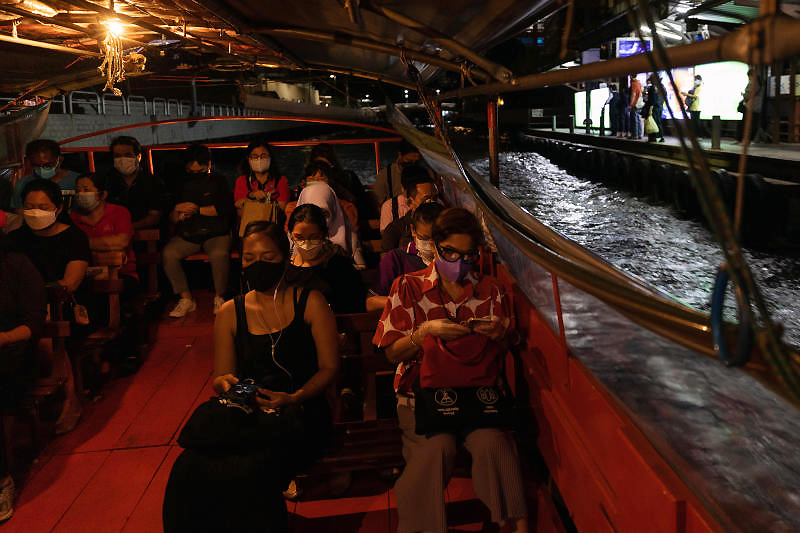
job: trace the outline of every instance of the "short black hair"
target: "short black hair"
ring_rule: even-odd
[[[419,153],[419,149],[414,145],[407,141],[402,141],[399,151],[400,155],[405,155],[411,153]]]
[[[29,142],[26,146],[26,152],[25,150],[26,157],[30,157],[41,151],[49,151],[54,157],[60,157],[61,153],[60,145],[56,141],[48,139],[37,139]]]
[[[322,173],[324,175],[330,179],[333,169],[331,166],[323,161],[311,161],[305,168],[303,177],[312,176],[318,172]]]
[[[281,226],[272,222],[264,221],[252,221],[246,225],[242,239],[242,247],[247,238],[256,234],[264,234],[274,242],[284,256],[284,261],[288,261],[290,257],[290,245],[286,233]]]
[[[475,216],[468,210],[461,208],[448,208],[441,213],[434,222],[432,232],[432,237],[435,243],[438,244],[447,239],[452,235],[461,234],[465,234],[470,236],[475,246],[483,244],[484,237],[482,229]]]
[[[419,206],[414,212],[412,219],[413,226],[416,228],[419,224],[433,224],[438,217],[445,209],[442,205],[436,202],[428,202]]]
[[[695,75],[695,79],[702,81],[702,76],[698,74],[699,75]]]
[[[140,155],[142,151],[141,146],[138,140],[131,136],[118,136],[111,140],[110,149],[113,153],[114,146],[129,146],[132,148],[135,155]]]
[[[108,190],[108,181],[105,174],[97,173],[84,173],[80,175],[76,178],[76,185],[79,180],[84,179],[90,179],[100,193]]]
[[[407,199],[415,196],[418,184],[429,183],[435,184],[435,182],[428,172],[427,169],[418,165],[409,165],[408,167],[404,168],[401,177],[402,188]]]
[[[324,212],[320,207],[314,204],[302,204],[293,211],[290,217],[287,225],[290,232],[291,232],[297,223],[303,222],[317,225],[324,236],[328,237],[328,227]]]
[[[61,190],[58,184],[48,179],[37,178],[27,183],[23,189],[21,196],[23,203],[26,197],[32,192],[40,191],[45,193],[56,207],[56,209],[60,208],[63,204],[63,198]]]
[[[208,147],[199,143],[192,143],[183,150],[184,163],[187,165],[193,162],[196,162],[202,165],[210,164],[211,158],[211,154]]]
[[[328,143],[321,143],[314,146],[311,150],[309,156],[309,162],[312,162],[319,158],[323,158],[329,162],[334,168],[340,168],[341,166],[336,153],[332,145]]]

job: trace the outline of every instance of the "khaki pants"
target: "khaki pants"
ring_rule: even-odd
[[[230,257],[231,235],[226,235],[208,239],[201,244],[191,243],[175,235],[166,245],[162,253],[163,267],[175,293],[189,292],[189,287],[187,279],[181,264],[181,260],[186,257],[203,251],[208,254],[216,295],[220,296],[226,293],[230,263]]]
[[[456,437],[450,434],[439,434],[429,438],[415,433],[414,409],[400,402],[397,408],[403,443],[403,455],[406,462],[406,467],[394,487],[399,516],[398,533],[426,532],[447,533],[447,521],[445,507],[445,489],[452,474],[456,452]],[[490,510],[492,521],[500,523],[506,520],[527,517],[527,509],[517,449],[510,435],[497,429],[488,428],[474,430],[466,436],[464,444],[472,457],[472,478],[475,491],[480,499]]]

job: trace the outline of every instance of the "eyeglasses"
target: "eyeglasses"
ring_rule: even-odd
[[[251,160],[266,160],[270,159],[270,158],[269,154],[263,154],[259,155],[250,155],[249,158]]]
[[[479,258],[480,252],[476,249],[472,249],[465,252],[446,246],[437,245],[436,248],[440,257],[446,261],[453,262],[463,259],[466,263],[475,263]]]

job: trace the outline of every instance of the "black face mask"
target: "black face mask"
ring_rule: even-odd
[[[286,269],[286,265],[282,262],[275,263],[264,261],[256,261],[243,269],[243,274],[249,288],[260,292],[264,292],[276,286],[281,279]]]

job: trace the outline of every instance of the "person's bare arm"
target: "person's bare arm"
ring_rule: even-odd
[[[388,297],[384,296],[376,295],[371,295],[366,298],[366,308],[367,312],[381,310],[385,307]]]
[[[31,331],[28,326],[22,325],[5,332],[0,332],[0,347],[6,344],[14,343],[28,340],[31,336]]]
[[[218,216],[218,212],[215,206],[212,205],[210,206],[201,207],[198,209],[198,213],[204,216]]]
[[[142,229],[153,228],[157,227],[160,221],[161,217],[161,211],[155,210],[150,210],[146,216],[140,220],[133,222],[133,228],[137,230]]]
[[[212,386],[217,395],[228,391],[232,385],[239,382],[235,376],[236,366],[235,340],[236,322],[234,300],[230,300],[222,306],[215,319],[214,326],[214,379]]]
[[[75,292],[83,281],[88,267],[88,262],[86,261],[75,260],[68,263],[65,269],[64,277],[59,282],[59,284],[67,287],[69,292]]]
[[[447,340],[452,340],[458,338],[471,332],[469,328],[453,322],[447,319],[433,319],[425,322],[410,334],[396,341],[386,348],[385,352],[388,360],[393,363],[398,363],[409,360],[416,356],[419,350],[423,340],[428,334]]]

